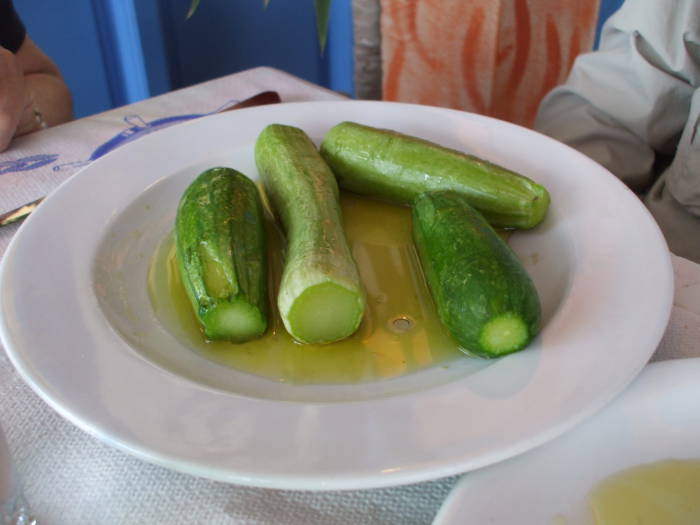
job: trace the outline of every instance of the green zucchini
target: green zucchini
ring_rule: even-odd
[[[178,206],[175,229],[177,262],[184,286],[196,315],[209,339],[242,342],[261,336],[267,329],[267,259],[263,209],[258,188],[251,180],[241,173],[230,168],[219,167],[210,169],[200,174],[185,191]]]
[[[342,122],[331,129],[325,136],[321,145],[321,154],[335,174],[340,187],[354,192],[408,205],[420,194],[427,191],[452,190],[466,194],[470,204],[481,212],[492,225],[503,228],[531,228],[541,222],[549,206],[550,198],[546,189],[528,178],[482,159],[417,138],[389,130],[375,128],[352,122]]]
[[[263,130],[256,141],[255,156],[260,175],[273,207],[281,221],[287,237],[285,260],[278,296],[278,308],[285,327],[296,340],[305,343],[328,343],[345,338],[356,331],[364,315],[365,299],[358,272],[345,236],[339,202],[339,191],[333,174],[320,156],[316,147],[302,129],[273,123]]]
[[[522,349],[537,335],[540,326],[541,308],[538,293],[530,277],[515,254],[483,217],[469,203],[465,195],[447,191],[421,194],[415,201],[412,212],[414,240],[427,281],[441,320],[458,344],[470,354],[488,358],[499,357]]]

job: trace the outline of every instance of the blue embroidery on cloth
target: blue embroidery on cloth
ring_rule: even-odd
[[[236,99],[227,101],[227,102],[215,110],[207,113],[189,114],[171,116],[154,120],[149,122],[144,121],[139,115],[129,115],[124,117],[125,122],[129,127],[97,147],[91,154],[88,159],[54,166],[52,170],[57,171],[66,168],[74,168],[84,166],[123,145],[138,139],[146,135],[182,122],[218,113],[222,109],[227,107],[239,101]]]
[[[29,171],[52,163],[58,159],[59,154],[38,154],[12,160],[0,162],[0,175],[8,173],[25,171]]]
[[[154,132],[182,122],[214,114],[238,101],[238,98],[228,101],[215,110],[207,113],[176,115],[158,119],[148,122],[144,121],[139,115],[128,115],[124,117],[124,121],[129,127],[119,133],[97,147],[86,160],[59,164],[52,167],[53,171],[59,171],[64,169],[81,167],[119,147]],[[6,161],[0,161],[0,175],[15,172],[30,171],[55,162],[61,154],[55,153],[50,154],[39,154]]]

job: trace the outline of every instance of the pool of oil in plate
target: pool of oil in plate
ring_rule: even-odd
[[[595,525],[700,525],[700,460],[663,460],[657,462],[635,466],[610,476],[597,485],[589,495],[589,501]]]
[[[283,264],[284,239],[272,222],[268,221],[268,243],[270,247],[270,328],[261,339],[241,344],[209,341],[204,337],[185,294],[175,262],[172,235],[163,241],[154,255],[149,272],[149,290],[155,311],[166,327],[195,351],[216,362],[243,371],[281,381],[296,383],[354,383],[396,377],[437,365],[447,366],[451,360],[464,359],[464,355],[440,323],[421,270],[411,237],[410,209],[343,193],[341,203],[346,234],[359,270],[367,298],[366,314],[358,331],[348,339],[328,345],[303,345],[295,342],[285,330],[274,304]]]

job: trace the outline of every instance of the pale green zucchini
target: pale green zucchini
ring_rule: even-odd
[[[470,204],[484,215],[492,225],[503,228],[530,228],[540,223],[547,211],[550,201],[549,193],[543,186],[517,173],[482,159],[412,136],[350,122],[343,122],[331,128],[321,143],[321,154],[333,171],[341,188],[361,194],[410,205],[417,196],[427,191],[452,190],[465,194]]]
[[[287,243],[284,268],[277,300],[279,311],[285,327],[294,338],[303,343],[328,343],[348,337],[356,331],[364,314],[365,300],[357,269],[343,230],[337,184],[333,174],[320,156],[315,146],[302,129],[273,123],[259,134],[255,149],[256,163],[267,194],[284,227]]]

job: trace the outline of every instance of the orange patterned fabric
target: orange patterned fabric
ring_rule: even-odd
[[[381,0],[382,61],[383,65],[383,100],[409,102],[456,108],[488,115],[528,126],[532,124],[540,101],[551,88],[564,81],[576,56],[580,53],[592,49],[600,0]]]

